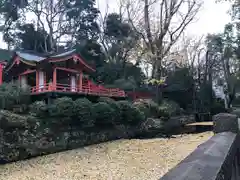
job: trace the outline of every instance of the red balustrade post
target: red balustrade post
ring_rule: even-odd
[[[53,75],[53,88],[52,86],[53,90],[56,90],[57,84],[57,70],[58,69],[54,68]]]
[[[36,72],[36,91],[39,91],[39,74],[37,69]]]
[[[0,64],[0,85],[2,85],[3,81],[3,64]]]
[[[79,77],[79,84],[78,82],[79,86],[79,91],[81,92],[82,91],[83,81],[83,74],[81,70]]]
[[[91,91],[90,89],[91,87],[89,79],[87,79],[87,81],[88,93],[92,92]]]

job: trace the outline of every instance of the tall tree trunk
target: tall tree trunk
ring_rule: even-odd
[[[160,80],[162,75],[162,70],[161,59],[159,58],[157,58],[156,69],[155,70],[155,74],[154,78],[158,80]]]
[[[162,76],[162,61],[161,50],[160,52],[159,49],[156,53],[156,57],[154,59],[154,66],[152,74],[152,77],[155,79],[160,80],[160,79]],[[159,46],[158,50],[159,48],[160,48]]]
[[[222,60],[222,65],[224,70],[224,74],[227,85],[227,95],[228,99],[227,97],[228,102],[227,103],[228,107],[226,108],[231,108],[232,101],[234,100],[235,92],[235,86],[232,81],[231,83],[231,75],[230,71],[229,58],[225,59],[224,60],[224,56]]]

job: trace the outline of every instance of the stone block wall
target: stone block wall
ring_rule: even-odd
[[[204,143],[197,147],[197,149],[175,167],[162,177],[161,180],[236,180],[240,179],[240,137],[238,125],[238,116],[233,114],[219,114],[213,117],[214,123],[214,129],[215,135]]]

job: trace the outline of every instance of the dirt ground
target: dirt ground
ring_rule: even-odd
[[[0,166],[0,180],[157,180],[194,150],[197,146],[207,140],[212,136],[212,132],[204,132],[206,133],[195,134],[191,134],[180,136],[175,136],[175,138],[167,139],[161,138],[145,140],[121,140],[94,145],[74,150],[40,157],[28,160]]]

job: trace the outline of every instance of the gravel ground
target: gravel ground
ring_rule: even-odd
[[[18,162],[0,166],[0,180],[157,180],[194,150],[197,146],[213,136],[211,132],[204,132],[206,133],[195,134],[191,134],[180,136],[175,136],[175,138],[167,139],[161,138],[145,140],[139,140],[135,139],[131,140],[121,140],[94,145],[74,150],[40,157],[29,160]]]

